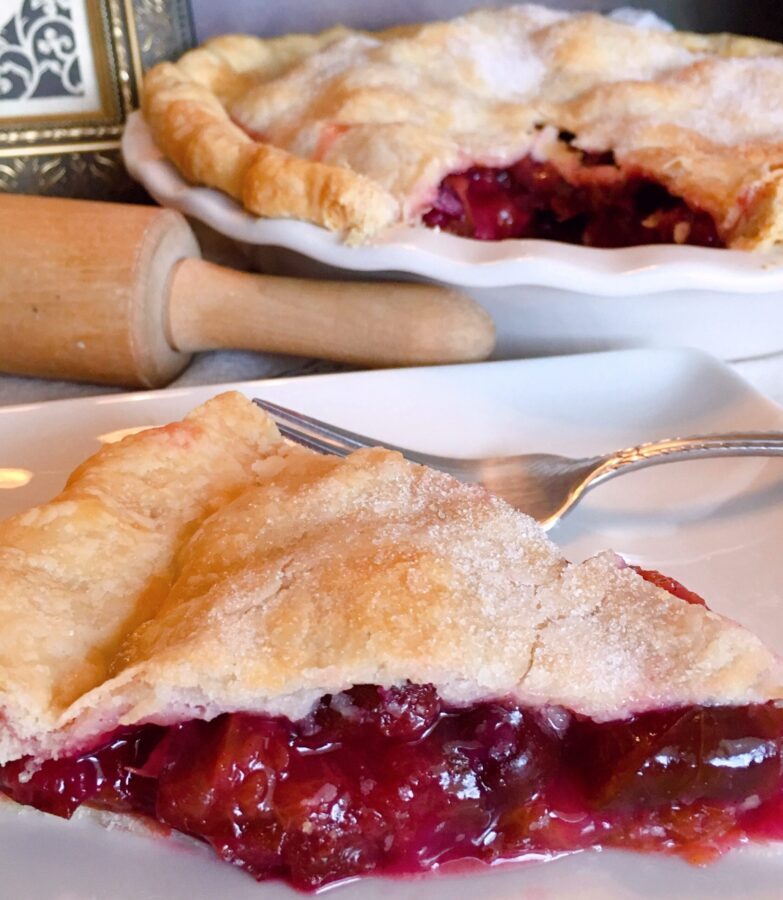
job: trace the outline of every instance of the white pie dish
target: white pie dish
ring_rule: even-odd
[[[127,169],[160,204],[179,210],[240,245],[251,266],[270,273],[325,277],[401,278],[441,282],[460,287],[480,301],[492,314],[498,330],[497,357],[530,356],[647,346],[693,346],[726,359],[742,359],[783,350],[783,252],[770,255],[732,250],[663,245],[607,250],[539,240],[476,241],[417,227],[401,226],[390,229],[370,244],[354,247],[345,245],[338,236],[308,222],[257,218],[220,191],[188,184],[157,147],[140,112],[129,117],[121,146]]]

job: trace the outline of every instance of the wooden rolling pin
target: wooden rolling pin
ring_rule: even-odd
[[[167,383],[184,368],[195,351],[220,348],[245,349],[317,357],[367,366],[396,366],[477,360],[488,357],[495,342],[491,319],[475,302],[447,288],[429,285],[314,281],[247,274],[202,261],[195,238],[183,216],[174,211],[150,207],[0,194],[0,370],[11,373],[152,388]]]

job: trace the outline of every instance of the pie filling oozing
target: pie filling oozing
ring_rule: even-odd
[[[596,247],[612,248],[665,243],[723,247],[714,219],[709,213],[692,207],[658,183],[640,173],[621,171],[611,153],[595,154],[571,150],[565,166],[527,156],[505,169],[477,166],[448,176],[440,183],[435,204],[421,218],[425,225],[462,236],[490,241],[511,238],[538,238]]]
[[[558,708],[530,709],[508,701],[485,702],[468,708],[447,708],[432,685],[410,684],[389,690],[366,684],[323,698],[310,716],[298,721],[241,713],[224,714],[209,722],[195,720],[169,726],[147,724],[114,732],[89,751],[44,763],[30,775],[26,759],[0,767],[0,789],[19,802],[67,818],[82,804],[117,812],[139,812],[212,845],[219,855],[260,879],[279,878],[307,891],[357,875],[416,873],[450,862],[541,859],[593,846],[675,853],[694,863],[704,863],[746,839],[783,839],[783,710],[772,703],[739,707],[681,707],[650,712],[602,724]],[[700,599],[659,574],[641,572],[691,603]]]

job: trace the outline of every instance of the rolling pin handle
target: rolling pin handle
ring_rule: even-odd
[[[395,366],[461,362],[485,359],[494,347],[494,329],[491,318],[475,301],[453,290],[437,285],[383,282],[367,283],[307,280],[252,274],[225,269],[200,259],[185,259],[177,264],[171,283],[168,333],[173,346],[189,354],[203,349],[232,348],[316,357],[351,364],[369,366]]]

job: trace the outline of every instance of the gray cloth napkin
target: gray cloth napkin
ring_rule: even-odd
[[[330,371],[339,371],[340,367],[318,361],[239,351],[219,351],[197,355],[191,364],[170,387],[176,387],[308,374]],[[0,406],[116,392],[124,389],[93,385],[81,385],[70,382],[3,376],[0,379]],[[763,394],[783,406],[783,352],[769,356],[730,364],[731,368]]]
[[[207,384],[219,384],[237,381],[308,374],[340,370],[341,368],[321,361],[241,351],[221,351],[197,354],[187,369],[167,387],[171,388]],[[41,401],[124,392],[126,388],[22,377],[0,376],[0,406],[31,403]]]

